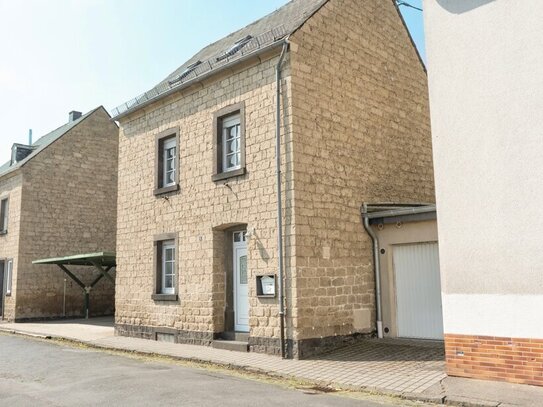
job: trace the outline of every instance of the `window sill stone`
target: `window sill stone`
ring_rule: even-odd
[[[178,299],[178,295],[176,294],[152,294],[152,299],[155,301],[177,301]]]
[[[212,181],[218,181],[230,178],[239,176],[244,175],[246,174],[246,170],[245,167],[244,167],[237,169],[219,173],[213,175],[212,177]]]
[[[166,187],[158,188],[154,190],[154,195],[157,196],[169,193],[178,191],[179,189],[179,184],[175,184],[177,185],[174,185]]]

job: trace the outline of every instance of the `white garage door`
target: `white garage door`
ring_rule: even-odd
[[[443,339],[443,325],[438,248],[438,243],[424,243],[420,244],[401,245],[393,247],[393,259],[395,272],[396,288],[397,318],[398,336],[406,338]]]

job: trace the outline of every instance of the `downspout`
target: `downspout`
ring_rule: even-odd
[[[278,239],[278,288],[279,308],[280,330],[280,350],[282,358],[286,358],[285,345],[285,322],[284,285],[283,243],[282,218],[281,164],[281,67],[289,44],[287,36],[284,42],[279,60],[276,66],[276,161],[277,195],[277,217]]]
[[[363,220],[363,224],[366,231],[372,240],[373,244],[373,257],[374,269],[375,283],[376,305],[376,321],[378,338],[383,338],[382,310],[381,301],[381,275],[380,270],[379,247],[379,241],[376,234],[369,224],[369,218],[367,210],[367,204],[364,203],[361,209]]]

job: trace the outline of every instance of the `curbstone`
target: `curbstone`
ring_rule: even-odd
[[[440,395],[438,396],[430,395],[419,393],[402,393],[400,397],[407,400],[424,402],[436,404],[444,404],[445,398],[445,396]]]
[[[458,396],[446,396],[444,401],[446,405],[456,406],[461,407],[496,407],[500,405],[500,402],[485,400],[464,397]]]
[[[17,330],[0,328],[0,332],[2,332],[17,335],[24,336],[41,339],[51,339],[53,338],[49,335],[33,333],[22,331]]]

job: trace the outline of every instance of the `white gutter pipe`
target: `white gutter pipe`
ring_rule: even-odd
[[[381,299],[381,283],[379,251],[379,243],[378,238],[374,231],[369,224],[370,217],[367,211],[367,205],[365,202],[361,209],[363,220],[363,224],[366,231],[372,240],[373,244],[373,253],[374,267],[375,283],[376,305],[376,316],[377,332],[378,338],[383,338],[382,308]]]
[[[278,253],[278,288],[279,308],[280,330],[280,349],[282,358],[286,358],[285,333],[284,273],[282,217],[281,164],[281,67],[288,48],[288,36],[284,41],[280,57],[276,67],[276,151],[277,205]]]

